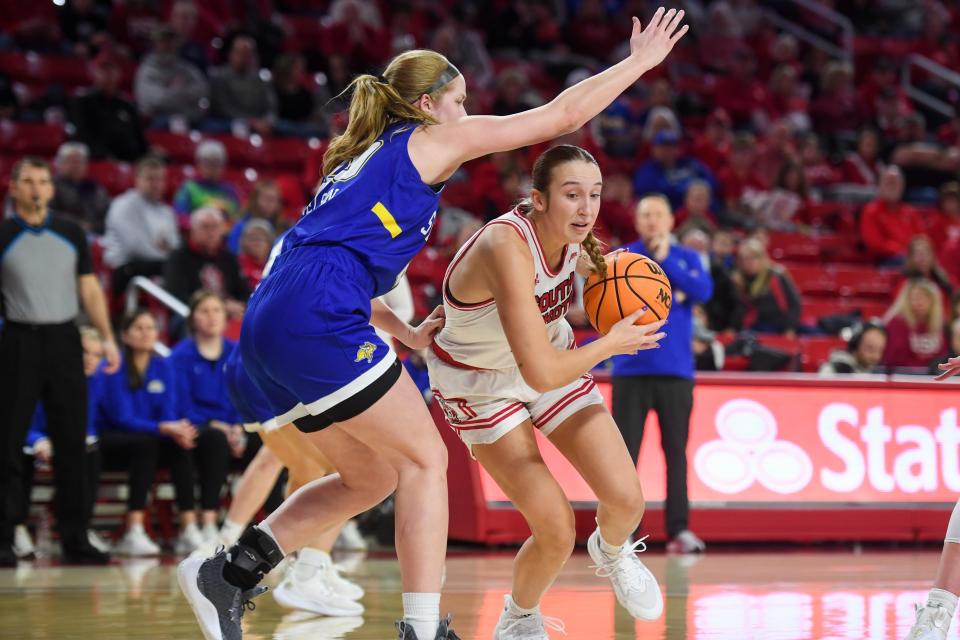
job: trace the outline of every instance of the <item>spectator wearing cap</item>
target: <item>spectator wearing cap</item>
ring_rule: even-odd
[[[66,142],[58,149],[54,164],[56,172],[53,182],[55,194],[49,206],[54,210],[81,225],[86,231],[102,235],[104,229],[104,221],[110,202],[110,197],[104,187],[88,178],[89,149],[85,144],[76,142]]]
[[[716,194],[716,181],[713,175],[702,163],[691,157],[681,157],[680,138],[675,132],[667,130],[658,132],[653,139],[651,158],[638,169],[634,175],[634,186],[635,194],[640,197],[653,193],[662,193],[667,197],[673,210],[682,206],[687,189],[692,181],[698,179],[706,181],[711,187],[712,193]],[[712,206],[716,211],[716,205],[712,202]]]
[[[228,53],[226,65],[213,69],[211,76],[211,117],[215,120],[207,125],[208,130],[231,131],[235,132],[251,129],[263,135],[270,133],[277,118],[277,106],[276,95],[269,83],[260,77],[256,41],[248,35],[238,35],[233,39]]]
[[[75,138],[87,145],[94,159],[110,159],[131,162],[144,155],[148,147],[136,107],[120,94],[121,70],[119,62],[112,54],[104,52],[95,59],[92,68],[93,88],[74,100],[71,109],[71,120],[76,129]]]
[[[202,118],[209,103],[209,87],[200,69],[186,61],[179,58],[177,54],[178,38],[172,27],[164,24],[153,35],[154,50],[141,62],[134,79],[134,93],[140,113],[152,120],[152,126],[166,128],[177,118],[196,123]]]
[[[230,317],[240,317],[250,290],[240,272],[236,257],[224,246],[224,221],[221,211],[212,207],[203,207],[191,213],[189,238],[186,245],[172,252],[164,265],[164,286],[175,296],[186,304],[197,290],[206,289],[225,299]]]
[[[818,371],[819,375],[854,374],[862,374],[877,373],[882,362],[887,343],[887,331],[881,324],[868,323],[862,326],[856,327],[845,348],[833,351],[826,362],[821,365]]]
[[[122,295],[131,279],[136,276],[158,276],[162,274],[164,262],[172,251],[180,246],[180,238],[176,216],[171,206],[163,201],[166,185],[167,170],[163,160],[155,156],[147,156],[138,162],[136,169],[135,186],[114,200],[107,215],[106,232],[104,239],[104,261],[113,268],[112,288],[115,295]]]
[[[19,161],[12,169],[9,187],[14,202],[15,216],[0,223],[0,316],[5,321],[0,339],[0,423],[3,431],[0,450],[0,567],[17,566],[11,546],[24,474],[22,449],[38,400],[43,402],[47,413],[49,437],[58,454],[54,459],[57,521],[65,561],[103,564],[110,558],[91,546],[87,536],[88,516],[84,508],[86,484],[87,383],[84,374],[81,341],[76,322],[81,306],[103,337],[108,371],[115,371],[121,363],[113,336],[104,295],[93,269],[84,230],[71,221],[50,214],[48,205],[54,193],[49,167],[40,159],[27,157]]]
[[[905,184],[903,174],[896,165],[891,165],[884,170],[879,181],[877,198],[865,205],[861,213],[860,230],[862,241],[872,256],[878,260],[893,263],[902,263],[910,238],[923,231],[920,216],[914,208],[902,201]]]
[[[227,162],[227,153],[223,144],[215,140],[205,140],[198,145],[195,155],[196,178],[183,182],[174,197],[173,206],[178,216],[181,228],[187,228],[190,214],[195,210],[206,207],[212,207],[219,210],[230,219],[236,219],[240,209],[240,201],[238,189],[230,182],[223,178]]]

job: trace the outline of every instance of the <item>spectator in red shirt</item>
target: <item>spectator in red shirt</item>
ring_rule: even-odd
[[[754,137],[750,134],[743,133],[736,136],[733,141],[729,161],[720,171],[718,180],[726,209],[735,216],[743,213],[742,199],[745,192],[750,191],[762,192],[767,190],[767,185],[758,174],[756,170],[756,145]]]
[[[856,150],[847,154],[842,166],[843,178],[844,182],[854,184],[868,186],[876,186],[880,176],[885,166],[880,157],[880,142],[878,132],[874,129],[868,127],[861,130],[858,137]]]
[[[749,50],[743,49],[735,53],[729,73],[723,76],[717,81],[714,92],[716,105],[726,110],[730,115],[736,128],[750,127],[754,125],[757,118],[762,116],[764,106],[767,101],[766,87],[756,78],[756,63],[753,55]]]
[[[715,173],[721,172],[726,166],[731,154],[731,146],[733,139],[733,135],[731,131],[731,118],[725,110],[717,108],[707,117],[704,131],[696,138],[693,148],[693,155],[706,165]]]
[[[612,246],[621,246],[634,241],[637,237],[634,218],[635,205],[633,185],[631,179],[626,174],[617,172],[604,177],[601,209],[603,213],[598,222],[603,232],[603,238]]]
[[[797,156],[790,124],[787,120],[781,120],[774,123],[768,130],[762,146],[758,147],[753,168],[754,175],[763,185],[770,185],[775,182],[782,166],[788,160],[795,160]]]
[[[895,314],[887,324],[888,342],[883,361],[888,367],[926,367],[943,353],[945,348],[942,300],[937,285],[925,279],[909,280],[894,305]]]
[[[237,260],[240,272],[248,284],[251,291],[255,289],[263,277],[263,271],[272,248],[275,237],[273,227],[264,219],[251,219],[244,227],[240,243],[240,250]]]
[[[874,62],[870,75],[860,86],[858,90],[858,97],[867,117],[871,119],[877,117],[877,99],[882,95],[891,94],[899,112],[907,114],[910,110],[909,100],[899,85],[897,74],[897,66],[893,60],[883,56]]]
[[[800,157],[803,165],[807,185],[811,188],[817,190],[841,182],[842,174],[829,163],[824,156],[820,139],[815,133],[809,132],[802,137],[799,146]]]
[[[804,96],[798,83],[798,71],[794,66],[785,64],[777,67],[773,70],[768,83],[766,100],[763,109],[766,122],[775,121],[786,117],[795,118],[802,118],[805,123],[809,119],[806,114],[808,107],[808,100]]]
[[[918,213],[912,206],[902,202],[905,182],[899,167],[892,165],[884,170],[879,181],[878,198],[868,203],[862,210],[860,224],[861,238],[868,251],[877,259],[890,263],[902,263],[909,239],[922,230]]]
[[[811,104],[811,114],[814,127],[817,131],[826,134],[834,134],[855,131],[859,129],[864,119],[856,93],[853,81],[853,71],[849,64],[840,62],[832,62],[827,65],[821,80],[821,95]]]

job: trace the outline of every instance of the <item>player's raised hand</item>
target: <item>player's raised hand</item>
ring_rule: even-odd
[[[629,354],[634,354],[638,351],[657,348],[659,341],[667,334],[658,331],[665,324],[664,320],[644,325],[637,325],[633,324],[647,311],[645,307],[627,316],[613,325],[607,335],[602,339],[607,341],[612,355]]]
[[[951,358],[945,363],[938,364],[938,368],[943,372],[935,377],[935,381],[941,381],[960,373],[960,356]]]
[[[407,339],[403,340],[404,344],[412,349],[422,349],[428,347],[432,342],[436,333],[437,333],[443,328],[445,320],[445,314],[443,306],[439,304],[431,313],[418,327],[412,328]]]
[[[633,29],[630,41],[631,57],[639,63],[644,71],[650,69],[662,62],[676,44],[686,33],[689,29],[688,25],[679,26],[685,14],[683,10],[671,9],[667,11],[661,6],[656,12],[644,30],[638,18],[633,17]]]

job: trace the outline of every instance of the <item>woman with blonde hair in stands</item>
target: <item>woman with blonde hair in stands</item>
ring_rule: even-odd
[[[945,352],[943,303],[940,291],[936,284],[927,279],[910,279],[903,288],[892,307],[893,314],[887,323],[888,340],[883,362],[887,367],[921,367],[925,369]]]
[[[412,258],[424,248],[433,226],[444,183],[468,160],[549,140],[580,129],[664,58],[688,29],[681,26],[684,12],[659,8],[645,30],[634,17],[627,58],[569,88],[545,105],[506,117],[466,115],[466,83],[459,71],[442,55],[426,50],[406,51],[392,60],[381,76],[361,75],[351,83],[349,123],[344,134],[332,140],[323,158],[324,179],[299,221],[287,235],[274,267],[251,298],[240,341],[244,367],[269,401],[278,423],[292,422],[331,459],[338,473],[301,488],[263,522],[246,530],[236,545],[206,561],[186,560],[179,569],[180,584],[208,640],[242,637],[241,615],[245,603],[263,590],[257,586],[285,555],[305,545],[313,536],[379,503],[389,494],[396,492],[396,547],[401,569],[403,619],[397,623],[399,640],[455,640],[448,620],[440,621],[439,604],[447,534],[446,450],[420,394],[390,347],[373,331],[378,326],[416,350],[428,346],[444,322],[440,308],[414,329],[375,299],[391,289]]]
[[[741,243],[738,253],[737,267],[732,273],[731,278],[744,303],[744,314],[741,329],[762,333],[782,334],[789,336],[795,335],[800,321],[801,307],[801,298],[792,280],[784,269],[771,261],[766,247],[761,239],[752,237]]]

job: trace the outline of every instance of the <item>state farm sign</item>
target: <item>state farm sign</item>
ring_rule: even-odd
[[[687,459],[690,500],[701,502],[858,502],[863,503],[928,502],[953,503],[960,492],[960,427],[958,423],[960,392],[951,387],[881,388],[838,386],[752,386],[741,383],[722,384],[714,383],[697,385]],[[665,494],[665,474],[656,415],[650,414],[638,468],[647,500],[662,500]],[[541,452],[572,501],[593,501],[594,495],[571,466],[552,446],[541,442]],[[489,502],[506,499],[489,477],[484,478],[484,495]],[[609,384],[600,383],[601,390],[609,401]]]

